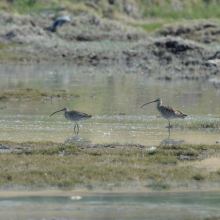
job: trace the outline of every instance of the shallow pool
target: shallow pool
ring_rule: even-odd
[[[91,143],[136,143],[148,145],[157,145],[168,141],[179,143],[198,143],[215,144],[219,139],[219,132],[206,130],[200,131],[195,131],[172,129],[169,137],[167,127],[167,120],[161,118],[159,113],[156,109],[156,104],[148,105],[141,109],[142,104],[154,100],[159,97],[163,100],[163,104],[171,105],[189,115],[187,120],[196,122],[202,120],[219,120],[220,105],[218,101],[220,96],[220,92],[209,82],[199,81],[182,81],[184,80],[163,81],[150,78],[143,75],[139,75],[129,74],[126,68],[118,67],[81,67],[74,65],[47,65],[36,66],[2,66],[0,74],[0,93],[14,91],[19,88],[35,88],[44,91],[52,91],[52,89],[64,89],[72,93],[77,94],[81,97],[71,100],[59,99],[61,100],[27,102],[23,101],[15,101],[0,102],[0,107],[4,108],[0,113],[0,140],[23,141],[44,141],[67,142],[75,141]],[[93,115],[92,119],[80,122],[80,131],[77,137],[74,133],[74,123],[66,120],[61,112],[50,118],[49,115],[53,112],[61,109],[67,107],[71,110],[77,110]],[[181,119],[175,121],[177,124]]]
[[[162,220],[191,219],[204,219],[207,217],[220,217],[220,191],[205,191],[175,192],[143,192],[129,193],[129,191],[125,193],[104,192],[100,193],[90,192],[85,193],[81,196],[80,192],[74,193],[74,191],[68,196],[66,191],[64,196],[59,195],[53,196],[37,196],[35,191],[35,196],[31,195],[31,191],[29,194],[13,197],[11,192],[9,197],[0,196],[0,212],[4,220],[14,219],[12,220],[47,219],[72,219],[76,220],[81,219],[108,220],[119,219],[131,220],[136,219]]]

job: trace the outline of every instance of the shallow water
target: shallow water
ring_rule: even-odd
[[[54,66],[49,65],[21,66],[1,66],[0,79],[0,93],[7,91],[12,91],[18,88],[24,88],[31,87],[46,91],[50,91],[53,89],[64,89],[72,93],[80,95],[80,97],[73,100],[59,100],[30,102],[18,101],[0,102],[0,107],[6,107],[6,109],[0,110],[0,140],[23,141],[45,141],[68,142],[75,141],[93,143],[136,143],[148,145],[157,145],[161,143],[168,142],[200,143],[213,144],[219,140],[219,133],[208,131],[181,131],[177,129],[171,131],[170,137],[168,137],[167,120],[159,117],[159,113],[156,109],[156,104],[152,104],[140,109],[143,103],[154,100],[159,97],[162,98],[164,104],[170,105],[188,114],[188,121],[211,120],[220,120],[218,117],[220,108],[218,101],[220,96],[220,92],[209,82],[191,81],[166,81],[156,80],[140,75],[136,75],[129,73],[129,69],[118,67],[107,68],[85,67],[72,66],[66,64]],[[50,118],[49,115],[53,112],[62,108],[67,107],[71,110],[77,110],[93,115],[93,118],[79,123],[80,127],[80,132],[78,136],[75,136],[73,128],[75,124],[66,120],[62,113],[57,114]],[[179,123],[181,119],[174,121]]]
[[[68,196],[30,196],[8,197],[0,196],[0,210],[1,216],[4,216],[4,220],[13,219],[20,220],[33,219],[94,219],[99,220],[106,219],[152,219],[156,220],[189,219],[204,219],[211,216],[220,216],[220,191],[198,191],[196,192],[160,192],[118,193],[96,193],[88,192],[86,196],[80,197],[80,194],[71,198],[71,194]]]
[[[199,143],[214,144],[219,138],[219,133],[207,130],[203,131],[183,131],[176,129],[170,130],[170,137],[168,136],[167,121],[159,116],[154,103],[140,110],[141,105],[160,97],[164,103],[175,107],[188,114],[188,121],[211,120],[218,120],[220,107],[218,102],[220,94],[210,82],[188,81],[161,81],[148,78],[143,75],[136,75],[129,73],[129,69],[118,67],[105,68],[68,66],[64,65],[45,65],[35,66],[1,66],[0,79],[0,93],[17,89],[31,87],[42,90],[49,91],[53,89],[64,89],[72,93],[80,95],[80,97],[73,100],[60,100],[27,102],[19,101],[0,102],[0,108],[5,107],[0,113],[0,140],[23,141],[45,141],[70,142],[74,141],[90,143],[138,143],[153,146],[165,143]],[[0,216],[4,216],[4,220],[13,219],[19,220],[34,219],[144,219],[184,219],[189,218],[194,219],[220,215],[220,195],[219,191],[213,192],[199,191],[201,192],[163,192],[114,194],[114,192],[97,194],[92,192],[81,195],[83,199],[75,200],[71,199],[72,194],[67,196],[66,192],[57,196],[50,195],[46,196],[17,195],[8,196],[7,191],[0,195]],[[73,123],[67,121],[61,113],[49,118],[50,113],[65,107],[91,114],[93,118],[79,123],[80,127],[80,132],[78,136],[74,136]],[[213,161],[206,161],[205,166],[209,166],[210,172],[219,167],[219,160],[213,166]],[[195,164],[196,167],[202,164]]]

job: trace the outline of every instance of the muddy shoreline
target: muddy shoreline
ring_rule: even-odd
[[[184,193],[191,192],[198,193],[202,191],[203,192],[215,192],[219,191],[219,188],[210,188],[201,190],[197,189],[175,189],[157,192],[157,191],[152,190],[144,188],[132,189],[124,189],[104,190],[92,190],[92,191],[85,188],[86,189],[81,188],[83,189],[77,189],[65,191],[64,190],[50,189],[45,189],[38,191],[39,190],[32,191],[12,190],[7,190],[1,191],[0,189],[0,199],[1,197],[8,198],[13,197],[44,196],[64,196],[68,197],[75,196],[87,196],[85,197],[94,196],[113,196],[117,195],[122,196],[131,196],[135,194],[135,196],[142,195],[144,193],[149,195],[154,194],[161,194]]]

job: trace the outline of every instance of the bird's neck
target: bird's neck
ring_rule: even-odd
[[[68,114],[69,110],[65,110],[64,113],[65,116]]]
[[[160,102],[157,102],[157,109],[162,105],[162,101],[158,101]]]

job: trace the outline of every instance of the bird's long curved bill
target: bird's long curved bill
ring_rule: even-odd
[[[56,113],[61,112],[59,111],[63,111],[64,110],[60,110],[58,111],[57,111],[51,114],[50,117]]]
[[[145,104],[141,106],[141,108],[148,104],[156,102],[156,101],[157,100],[146,103]]]

